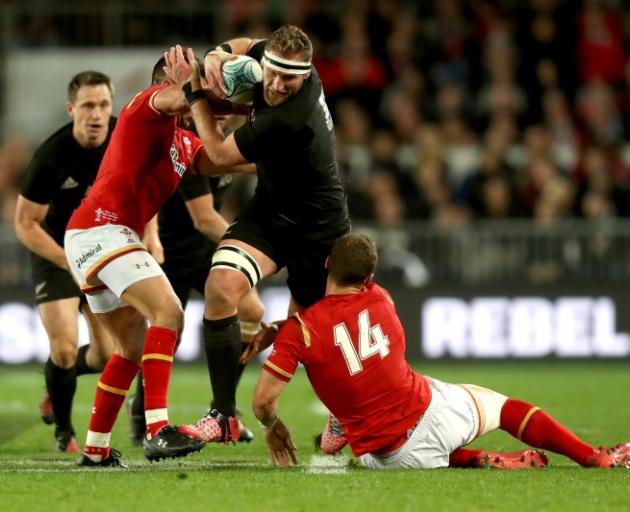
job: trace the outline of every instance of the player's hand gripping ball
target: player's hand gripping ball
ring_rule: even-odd
[[[233,60],[226,61],[222,66],[221,71],[225,87],[226,99],[239,104],[251,102],[253,100],[254,86],[258,83],[262,81],[262,67],[256,60],[250,57],[242,55]]]

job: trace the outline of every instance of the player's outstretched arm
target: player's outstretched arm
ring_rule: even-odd
[[[285,389],[287,383],[275,377],[268,372],[262,370],[254,395],[252,407],[255,414],[261,424],[271,463],[285,468],[298,463],[295,445],[287,428],[277,415],[279,397]]]
[[[185,205],[193,222],[195,229],[213,241],[218,243],[228,227],[227,221],[216,211],[212,194],[205,194],[186,201]]]
[[[273,323],[261,322],[261,328],[257,334],[256,334],[243,353],[240,358],[240,362],[243,364],[247,364],[250,360],[270,346],[274,341],[279,329],[287,320],[282,320]]]

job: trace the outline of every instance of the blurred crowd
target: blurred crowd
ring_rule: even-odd
[[[445,227],[464,225],[477,219],[530,218],[545,224],[564,218],[605,219],[630,216],[630,13],[622,1],[588,0],[534,0],[520,1],[453,0],[417,1],[387,0],[297,0],[289,2],[258,0],[226,0],[219,2],[211,36],[203,32],[203,24],[188,24],[181,40],[165,40],[164,32],[150,30],[150,21],[138,16],[123,28],[125,42],[142,45],[192,41],[210,46],[228,38],[244,34],[263,37],[283,22],[299,25],[309,33],[315,45],[315,60],[336,125],[339,161],[353,218],[395,228],[410,219],[425,219]],[[17,182],[28,151],[19,137],[8,137],[0,147],[0,197],[2,218],[10,223]],[[26,42],[31,46],[43,46],[62,39],[51,17],[40,16],[24,21]],[[179,12],[193,11],[197,1],[182,1]],[[179,37],[176,22],[167,38]]]

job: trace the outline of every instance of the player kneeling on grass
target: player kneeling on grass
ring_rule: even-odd
[[[286,467],[297,463],[296,450],[288,430],[278,417],[278,399],[300,363],[304,365],[315,392],[334,416],[327,424],[321,445],[327,453],[339,451],[347,443],[365,466],[372,468],[488,467],[509,468],[541,467],[547,465],[547,458],[542,452],[531,450],[509,453],[460,448],[487,432],[500,428],[533,447],[546,449],[566,456],[586,467],[630,467],[630,444],[621,444],[609,449],[597,449],[584,442],[538,407],[477,386],[450,384],[415,373],[405,360],[405,336],[390,295],[371,280],[377,263],[377,253],[373,242],[364,235],[352,233],[336,241],[327,262],[328,277],[325,297],[302,313],[289,319],[275,337],[273,350],[265,364],[254,395],[253,410],[263,426],[264,436],[272,463]],[[266,343],[272,339],[276,329],[267,326]]]

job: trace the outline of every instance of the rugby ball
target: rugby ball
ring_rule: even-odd
[[[221,70],[226,92],[226,99],[239,104],[251,102],[253,100],[254,86],[258,83],[262,81],[262,67],[256,60],[250,57],[240,55],[235,59],[227,61],[223,64]]]

